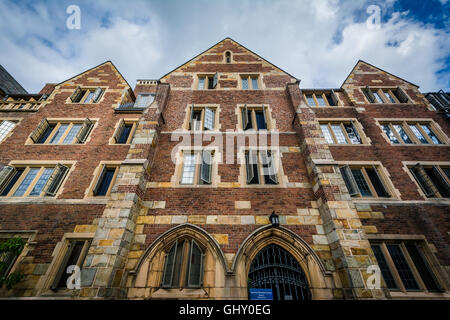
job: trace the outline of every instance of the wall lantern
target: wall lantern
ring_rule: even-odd
[[[279,225],[279,217],[276,213],[275,215],[275,211],[273,211],[269,218],[270,221],[272,225],[272,227],[278,227]]]

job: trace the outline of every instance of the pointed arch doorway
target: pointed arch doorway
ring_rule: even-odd
[[[256,255],[251,264],[248,276],[248,289],[272,289],[273,300],[311,300],[311,295],[306,276],[298,261],[287,251],[281,247],[275,244],[270,244],[265,247]]]

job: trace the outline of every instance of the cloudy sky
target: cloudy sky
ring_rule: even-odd
[[[59,82],[110,59],[133,87],[137,79],[156,79],[223,39],[230,37],[301,80],[301,88],[339,87],[357,61],[361,59],[417,84],[423,92],[450,88],[450,0],[285,0],[156,0],[152,1],[130,0],[112,0],[78,1],[72,0],[38,1],[0,0],[0,63],[30,92],[37,92],[47,82]],[[66,21],[71,15],[65,12],[70,5],[78,5],[81,13],[80,29],[69,29]],[[381,12],[378,24],[377,12]]]

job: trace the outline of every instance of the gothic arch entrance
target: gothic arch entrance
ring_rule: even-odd
[[[257,253],[250,266],[250,270],[248,276],[248,288],[268,289],[272,289],[272,292],[274,300],[311,300],[311,295],[306,276],[298,261],[288,252],[281,247],[275,244],[270,244]]]

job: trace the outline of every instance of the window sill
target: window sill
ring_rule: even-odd
[[[450,300],[450,295],[446,292],[439,293],[433,292],[415,291],[411,291],[406,293],[399,291],[389,291],[392,299],[441,299]]]
[[[197,289],[183,288],[184,289],[176,288],[170,289],[162,288],[158,288],[151,296],[151,298],[168,299],[185,299],[204,298],[208,298],[209,296],[207,292],[202,288]]]
[[[399,147],[449,147],[450,145],[448,144],[395,144],[389,143],[390,146]]]
[[[373,146],[370,144],[328,144],[328,146],[336,147],[340,147],[342,146],[346,147],[353,146]]]

